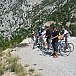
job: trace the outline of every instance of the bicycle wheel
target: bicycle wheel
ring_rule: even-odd
[[[69,56],[69,55],[71,51],[70,45],[68,44],[66,48],[65,45],[60,47],[60,54],[63,56]]]
[[[46,53],[44,49],[40,50],[42,51],[42,55],[44,55],[45,57]]]
[[[74,51],[74,47],[73,43],[68,43],[72,53],[73,49]]]

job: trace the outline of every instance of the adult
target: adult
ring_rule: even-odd
[[[39,26],[38,33],[40,37],[42,34],[42,26]]]
[[[47,47],[48,51],[49,50],[51,45],[51,41],[52,31],[50,27],[51,26],[46,26],[46,35]]]
[[[39,26],[38,32],[39,36],[39,39],[38,44],[41,46],[43,43],[44,42],[43,37],[43,31],[42,26]]]
[[[32,28],[30,35],[31,33],[31,37],[34,42],[35,40],[35,32]]]
[[[52,39],[51,37],[53,46],[54,52],[53,58],[54,56],[54,58],[58,58],[58,38],[59,32],[56,27],[57,26],[53,26],[53,28]]]
[[[69,33],[68,32],[64,27],[63,25],[61,28],[62,29],[61,32],[61,38],[65,39],[66,47],[67,49],[67,38]]]

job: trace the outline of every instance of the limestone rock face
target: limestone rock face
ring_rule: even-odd
[[[22,28],[26,28],[26,29],[30,28],[31,23],[30,25],[29,20],[29,18],[27,21],[26,16],[26,12],[27,10],[31,10],[34,4],[35,5],[37,3],[39,3],[43,0],[1,0],[0,3],[0,34],[5,37],[9,37],[10,39],[12,32],[17,31],[19,31],[21,27]]]

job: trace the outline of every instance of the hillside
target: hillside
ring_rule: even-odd
[[[73,36],[76,36],[75,32],[76,32],[74,29],[75,29],[76,25],[75,25],[76,23],[76,0],[7,0],[9,1],[5,0],[1,0],[0,5],[0,35],[1,33],[0,38],[0,43],[2,48],[3,46],[6,47],[10,45],[11,47],[11,45],[16,44],[20,42],[25,38],[29,36],[30,36],[30,32],[32,28],[34,28],[36,32],[38,30],[38,26],[41,25],[41,26],[48,21],[52,21],[56,22],[56,24],[60,30],[60,26],[63,25],[65,26],[67,22],[75,23],[73,24],[74,26],[70,26],[69,29],[72,30],[73,34]],[[10,40],[12,41],[9,41]]]

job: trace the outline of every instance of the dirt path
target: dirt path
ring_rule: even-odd
[[[76,76],[76,44],[75,46],[76,42],[76,38],[73,37],[69,39],[71,43],[72,42],[74,44],[75,48],[73,52],[72,51],[70,55],[66,57],[60,56],[58,58],[54,58],[48,54],[45,56],[43,56],[41,52],[38,48],[34,49],[32,49],[32,44],[29,44],[29,46],[23,47],[18,47],[14,48],[18,51],[13,51],[13,53],[17,55],[21,58],[20,61],[23,65],[29,64],[30,66],[28,67],[33,68],[35,68],[36,72],[40,73],[41,74],[43,75],[41,76]]]

